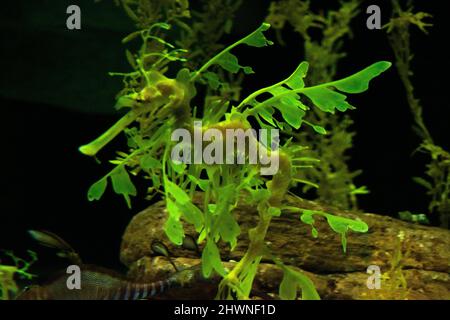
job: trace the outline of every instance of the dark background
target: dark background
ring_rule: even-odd
[[[2,4],[0,23],[1,43],[0,80],[2,171],[0,201],[0,249],[12,249],[22,257],[29,248],[39,252],[40,264],[56,266],[61,263],[50,250],[38,248],[25,233],[29,229],[47,229],[59,234],[80,252],[85,261],[115,268],[121,268],[118,258],[121,235],[132,216],[149,204],[134,198],[132,211],[127,208],[123,199],[108,189],[101,201],[87,202],[86,192],[89,186],[108,171],[107,160],[113,156],[113,151],[122,149],[124,140],[120,138],[99,155],[102,165],[76,151],[78,147],[96,137],[111,125],[119,116],[113,109],[115,94],[121,89],[121,79],[107,76],[107,71],[129,71],[121,39],[133,30],[133,26],[122,10],[109,0],[98,3],[91,1],[46,0],[42,1],[9,1]],[[423,175],[426,157],[413,152],[420,142],[411,130],[412,120],[403,89],[394,67],[374,81],[367,93],[349,97],[358,110],[351,111],[357,133],[352,152],[351,168],[365,170],[356,183],[367,185],[371,193],[360,198],[361,207],[366,211],[395,216],[398,211],[427,212],[428,199],[422,188],[411,181],[412,176]],[[449,123],[448,98],[448,51],[443,47],[448,35],[445,0],[417,1],[416,8],[433,14],[434,26],[427,36],[414,29],[412,41],[415,58],[413,65],[416,94],[424,104],[424,118],[436,143],[449,148],[447,127]],[[288,29],[286,39],[287,47],[273,46],[269,48],[242,48],[236,51],[242,65],[251,65],[257,74],[246,78],[243,95],[286,77],[303,57],[302,40]],[[353,22],[354,37],[344,46],[349,55],[340,62],[338,77],[353,73],[379,60],[395,61],[384,31],[367,30],[365,8],[375,1],[361,7],[361,15]],[[245,1],[236,18],[233,33],[223,43],[229,43],[254,30],[266,16],[269,1]],[[82,8],[82,30],[68,31],[65,26],[67,5],[76,3]],[[377,1],[382,10],[383,24],[387,22],[390,14],[389,1]],[[335,1],[315,0],[314,5],[322,8]],[[141,196],[145,186],[135,178]],[[275,40],[275,34],[268,32],[269,37]]]

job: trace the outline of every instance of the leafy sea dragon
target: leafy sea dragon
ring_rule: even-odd
[[[203,278],[200,265],[195,266],[176,272],[164,280],[152,282],[138,282],[127,279],[122,275],[111,270],[91,265],[83,264],[80,257],[76,252],[68,243],[58,236],[48,231],[40,231],[30,230],[30,235],[42,245],[60,250],[57,255],[68,258],[71,262],[80,266],[81,274],[81,289],[69,289],[67,284],[69,275],[65,272],[61,272],[55,276],[52,280],[41,286],[36,285],[28,288],[18,295],[17,300],[129,300],[148,299],[164,293],[173,288],[189,287],[189,285],[212,280]],[[161,242],[152,245],[153,250],[160,252],[164,255],[168,256],[168,252]]]

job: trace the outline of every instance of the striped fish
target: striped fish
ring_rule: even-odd
[[[81,267],[81,289],[68,289],[67,284],[67,278],[71,275],[64,273],[59,275],[43,286],[33,286],[19,295],[16,299],[19,300],[130,300],[149,299],[163,293],[173,288],[185,287],[196,282],[201,274],[201,269],[197,266],[180,271],[176,273],[164,280],[147,283],[135,282],[126,279],[122,276],[112,271],[94,266],[85,265]]]

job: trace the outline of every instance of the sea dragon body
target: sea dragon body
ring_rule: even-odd
[[[81,267],[81,289],[69,289],[67,283],[68,277],[72,275],[66,273],[60,274],[51,281],[41,286],[32,286],[27,290],[23,291],[17,298],[17,300],[130,300],[149,299],[167,291],[173,288],[178,288],[186,286],[202,280],[201,269],[197,266],[182,270],[161,281],[149,282],[137,282],[128,280],[112,271],[94,266],[85,265]]]

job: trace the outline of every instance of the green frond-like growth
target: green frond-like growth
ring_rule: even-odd
[[[413,12],[413,7],[409,6],[407,9],[403,9],[397,1],[392,1],[392,5],[394,9],[392,17],[388,24],[384,27],[388,33],[388,37],[396,58],[396,65],[399,76],[404,86],[407,100],[414,119],[413,129],[422,141],[419,147],[420,151],[427,153],[430,158],[429,162],[426,166],[426,172],[427,178],[417,177],[413,177],[414,181],[426,188],[427,192],[431,199],[429,206],[430,213],[438,214],[442,227],[446,228],[450,228],[450,153],[434,143],[432,136],[423,119],[423,107],[419,99],[416,97],[412,80],[411,62],[413,58],[411,51],[410,40],[410,27],[415,26],[425,33],[427,33],[427,28],[433,25],[423,20],[431,18],[431,15],[423,12]]]
[[[29,269],[34,262],[37,261],[37,257],[35,253],[31,251],[27,251],[30,257],[30,260],[26,260],[18,257],[10,251],[0,251],[6,259],[10,261],[9,265],[0,263],[0,300],[9,300],[13,298],[18,294],[19,288],[16,283],[17,277],[22,278],[29,280],[35,276],[33,274],[29,273]]]
[[[311,182],[303,186],[303,191],[307,192],[312,188],[317,188],[312,195],[323,203],[327,203],[345,209],[357,209],[357,197],[369,192],[365,186],[357,187],[352,180],[362,171],[351,171],[347,164],[349,157],[348,152],[352,147],[352,139],[355,134],[350,128],[353,122],[348,114],[335,113],[332,117],[329,113],[336,109],[334,105],[326,105],[330,102],[320,100],[323,90],[320,96],[316,97],[316,91],[309,94],[320,107],[314,109],[303,117],[303,122],[311,127],[296,134],[296,138],[305,146],[310,148],[305,152],[307,156],[322,160],[310,168],[303,170],[298,180]],[[337,9],[315,10],[311,9],[311,1],[305,0],[283,0],[272,2],[266,19],[276,30],[279,41],[283,43],[283,30],[288,24],[302,37],[305,59],[311,64],[307,81],[309,85],[315,85],[332,81],[336,75],[338,66],[346,55],[342,48],[345,41],[352,36],[351,23],[355,17],[359,14],[360,0],[352,0],[340,1]],[[337,93],[328,92],[329,97],[336,100],[340,99],[338,112],[351,108]],[[305,101],[304,105],[311,107],[312,101]],[[315,135],[320,132],[320,136]]]

